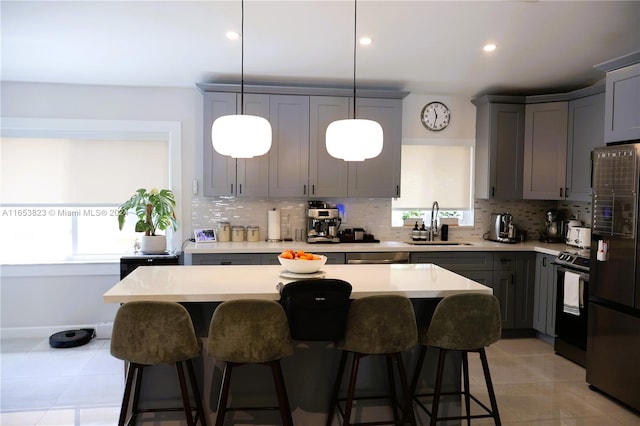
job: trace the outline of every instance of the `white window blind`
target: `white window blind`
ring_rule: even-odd
[[[137,188],[165,188],[170,187],[168,166],[169,148],[166,141],[141,140],[93,140],[83,139],[3,137],[0,141],[0,191],[2,204],[54,204],[59,205],[120,204],[130,197]]]
[[[434,201],[438,201],[440,210],[469,210],[471,205],[472,171],[472,148],[471,144],[457,145],[444,144],[433,145],[415,144],[402,144],[401,197],[392,201],[392,209],[417,210],[430,209]]]

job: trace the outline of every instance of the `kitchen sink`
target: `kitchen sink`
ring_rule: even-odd
[[[462,242],[446,241],[405,241],[406,244],[413,245],[436,246],[470,246],[473,244],[469,243]]]

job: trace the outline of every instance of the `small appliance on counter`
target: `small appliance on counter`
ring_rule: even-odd
[[[549,209],[546,213],[544,228],[540,231],[540,241],[550,243],[566,243],[566,237],[563,231],[563,221],[560,212],[556,209]]]
[[[339,235],[340,242],[345,243],[379,243],[380,241],[374,238],[373,234],[367,234],[364,228],[354,228],[350,229],[346,229],[340,232]]]
[[[340,239],[338,236],[338,232],[341,222],[340,214],[338,209],[334,207],[329,207],[326,203],[319,201],[309,201],[309,206],[307,209],[307,243],[339,243]]]
[[[491,214],[490,229],[488,235],[488,239],[492,241],[507,243],[515,243],[519,241],[516,235],[516,229],[513,223],[513,218],[511,214],[507,212],[496,212]]]
[[[566,244],[572,246],[577,247],[583,249],[590,248],[591,244],[591,230],[589,227],[577,226],[571,226],[568,230],[566,241]]]

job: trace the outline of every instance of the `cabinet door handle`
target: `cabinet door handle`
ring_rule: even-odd
[[[306,195],[307,193],[307,186],[305,183],[303,186],[303,195]]]
[[[512,286],[515,285],[515,275],[513,274],[511,274],[511,284]]]
[[[312,195],[315,195],[315,184],[313,184],[312,187]]]
[[[491,188],[491,195],[492,197],[495,196],[495,188],[493,185]]]
[[[547,257],[543,257],[542,262],[542,266],[545,267],[547,266]]]
[[[233,186],[234,188],[233,182],[230,186],[230,194],[233,194],[234,193],[234,189]]]
[[[222,261],[221,260],[220,265],[232,265],[232,261]]]
[[[400,186],[398,185],[396,185],[396,196],[399,197],[400,197]]]
[[[242,194],[242,184],[239,184],[239,194]]]
[[[559,194],[560,198],[563,198],[563,188],[561,187],[559,191]]]

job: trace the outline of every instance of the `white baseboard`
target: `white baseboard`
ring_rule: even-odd
[[[88,328],[92,328],[96,329],[96,324],[81,324],[79,325],[47,326],[45,327],[30,327],[0,328],[0,335],[3,339],[8,338],[40,338],[44,339],[49,337],[54,334],[62,331]],[[104,338],[110,338],[111,334],[109,332],[109,336]]]

